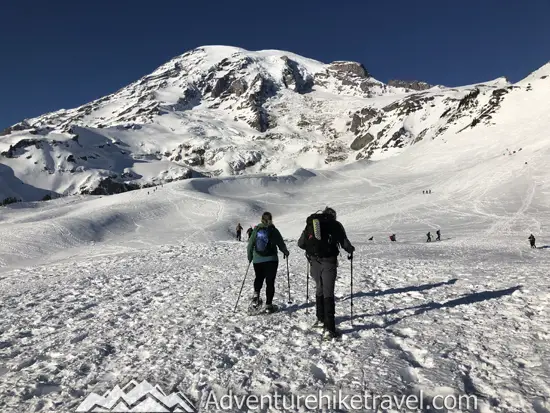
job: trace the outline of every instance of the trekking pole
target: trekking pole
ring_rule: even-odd
[[[309,314],[309,277],[310,265],[309,260],[306,260],[306,314]]]
[[[353,327],[353,255],[351,254],[349,255],[350,261],[350,271],[351,279],[350,288],[351,292],[350,297],[350,322]]]
[[[286,258],[287,269],[287,273],[288,289],[288,304],[291,304],[292,300],[291,302],[290,284],[290,277],[289,268],[289,264],[288,255]]]
[[[238,304],[242,293],[247,275],[250,267],[251,263],[249,262],[242,284],[235,307],[233,313],[235,313],[237,309]]]

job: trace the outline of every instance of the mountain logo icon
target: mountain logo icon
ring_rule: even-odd
[[[171,413],[175,412],[182,413],[196,413],[197,411],[188,398],[180,392],[171,393],[169,396],[158,386],[154,386],[146,381],[139,382],[132,380],[122,388],[117,385],[111,390],[102,395],[95,393],[89,394],[79,406],[76,410],[77,413],[84,412],[131,412],[154,413]]]

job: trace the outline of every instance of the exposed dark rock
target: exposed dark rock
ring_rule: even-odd
[[[424,94],[414,94],[384,107],[383,111],[387,112],[391,112],[397,110],[399,116],[405,115],[405,116],[410,114],[421,109],[426,103],[435,100],[434,96],[424,96]]]
[[[388,81],[388,86],[397,87],[414,90],[419,91],[427,90],[433,86],[425,82],[417,81],[392,80]]]
[[[360,111],[353,114],[350,129],[351,132],[356,133],[358,132],[359,128],[363,126],[369,121],[373,118],[378,115],[378,111],[369,107],[365,107]]]
[[[328,69],[333,70],[339,72],[351,73],[361,78],[366,78],[370,77],[370,75],[364,66],[360,63],[354,62],[340,61],[336,61],[329,64]]]
[[[327,164],[337,162],[341,162],[345,161],[348,157],[348,154],[344,153],[339,153],[337,154],[329,155],[325,160],[325,164]]]
[[[310,92],[313,86],[313,78],[308,75],[305,79],[300,71],[297,63],[286,56],[282,56],[281,58],[285,63],[285,67],[283,70],[283,82],[285,87],[293,89],[296,92],[301,94]]]
[[[265,132],[269,127],[269,115],[267,111],[263,106],[269,97],[273,96],[276,90],[272,81],[264,78],[259,74],[258,74],[251,83],[251,90],[256,90],[248,95],[247,106],[253,111],[253,116],[248,122],[252,127],[261,132]]]
[[[10,134],[15,131],[20,131],[29,129],[33,128],[25,121],[22,121],[12,126],[7,128],[0,132],[0,136],[4,136]]]
[[[22,139],[19,141],[14,145],[10,145],[8,151],[5,151],[0,154],[8,158],[13,158],[19,156],[16,153],[18,150],[26,148],[30,146],[34,146],[38,148],[40,147],[41,140],[37,139]]]
[[[212,98],[216,98],[218,97],[228,89],[231,83],[231,79],[230,74],[227,74],[217,79],[212,89],[211,94]]]
[[[401,127],[398,131],[394,133],[390,139],[382,146],[383,149],[387,148],[393,143],[392,147],[397,147],[402,148],[404,145],[404,138],[408,136],[410,132],[407,132],[405,128]]]
[[[374,136],[369,133],[364,134],[366,135],[359,136],[354,140],[350,146],[351,150],[359,150],[363,149],[366,145],[374,141]]]
[[[413,143],[415,144],[419,142],[424,138],[428,131],[428,129],[425,129],[421,131],[415,139]]]
[[[237,96],[237,97],[242,95],[242,94],[246,92],[247,88],[246,80],[242,79],[237,79],[233,81],[229,87],[229,91]]]
[[[111,177],[106,177],[100,181],[96,188],[92,190],[85,190],[81,193],[92,195],[108,195],[120,193],[140,189],[139,185],[131,183],[117,182]]]

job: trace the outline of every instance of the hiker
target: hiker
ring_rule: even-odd
[[[528,239],[529,239],[531,248],[536,248],[535,241],[535,237],[531,234]]]
[[[367,240],[372,241],[373,241],[373,236],[372,236]]]
[[[261,218],[261,223],[255,227],[249,240],[247,249],[248,259],[249,263],[253,263],[253,267],[255,272],[254,293],[251,303],[252,310],[259,310],[263,301],[260,298],[260,294],[264,281],[266,281],[266,292],[265,313],[271,313],[277,310],[272,302],[275,292],[275,282],[278,266],[278,253],[277,248],[282,252],[285,259],[289,257],[289,252],[279,231],[273,224],[272,214],[268,212],[264,212]]]
[[[441,241],[441,232],[439,228],[436,232],[437,237],[436,240],[437,241]]]
[[[239,222],[236,228],[236,237],[238,241],[241,241],[241,235],[243,228]]]
[[[250,240],[250,238],[252,234],[253,230],[252,226],[251,225],[247,231],[247,238],[248,236],[247,240]]]
[[[432,241],[431,237],[431,233],[429,231],[427,234],[427,242],[431,242]]]
[[[393,234],[389,236],[390,240],[390,241],[395,242],[396,240],[396,236],[397,235]]]
[[[341,223],[336,218],[336,211],[328,206],[322,213],[310,215],[306,221],[306,227],[302,233],[298,242],[298,247],[306,251],[306,257],[310,264],[311,277],[316,281],[316,314],[317,320],[313,326],[315,328],[324,328],[323,339],[328,340],[340,337],[341,333],[336,330],[335,321],[335,302],[334,293],[338,262],[339,245],[349,254],[348,259],[352,259],[355,249],[347,238],[345,230]]]

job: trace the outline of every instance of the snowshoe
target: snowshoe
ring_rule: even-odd
[[[279,309],[279,307],[277,305],[269,304],[265,306],[264,312],[267,314],[271,314],[278,311]]]
[[[314,329],[320,329],[324,328],[324,321],[320,320],[317,320],[312,326],[311,328]]]
[[[334,331],[325,330],[323,334],[322,339],[324,341],[328,341],[339,340],[341,337],[341,333],[337,330],[333,332]]]
[[[258,296],[254,296],[251,301],[248,308],[248,313],[251,314],[256,314],[261,311],[263,303],[262,299]]]

